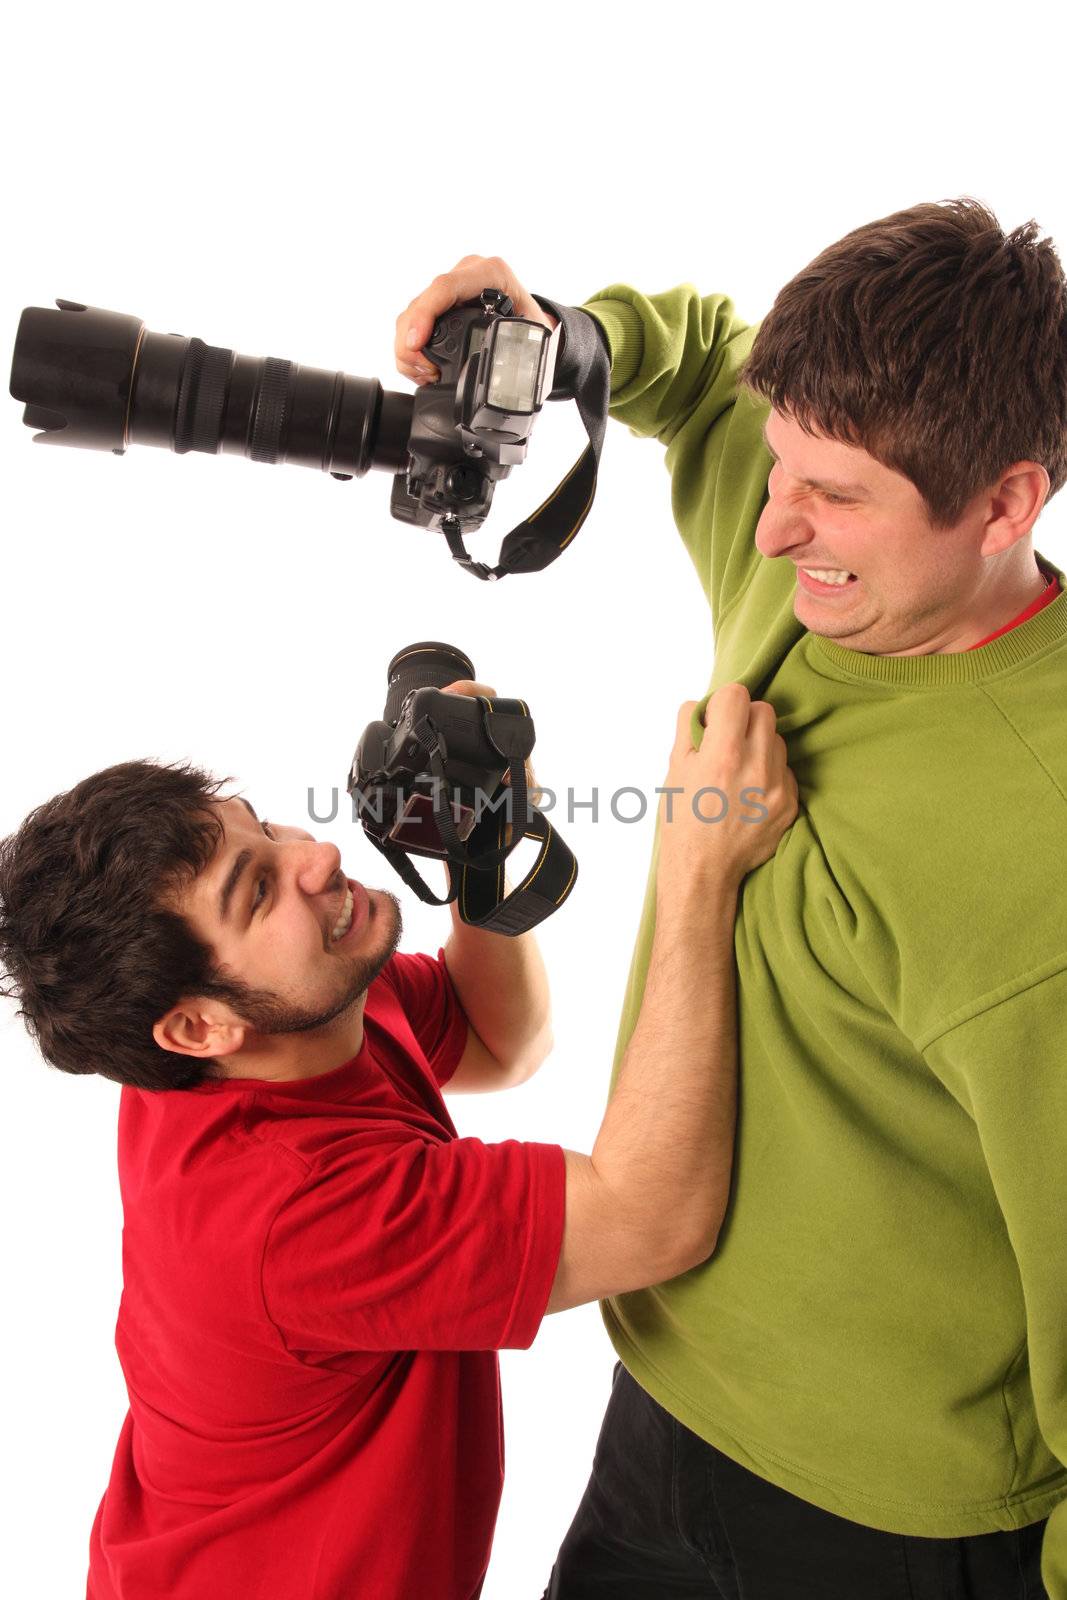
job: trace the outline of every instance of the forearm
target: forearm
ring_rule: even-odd
[[[621,1220],[630,1217],[646,1232],[657,1217],[663,1224],[663,1249],[701,1260],[712,1252],[726,1207],[730,1185],[736,1113],[737,1040],[736,981],[733,948],[738,886],[731,878],[709,888],[699,882],[673,890],[670,901],[660,896],[650,966],[639,1018],[620,1067],[620,1076],[592,1153],[592,1165],[618,1198]]]
[[[797,790],[770,704],[752,701],[744,685],[730,682],[710,697],[699,741],[692,738],[693,700],[682,704],[658,821],[655,929],[637,1022],[620,1064],[619,1077],[590,1157],[566,1151],[567,1211],[560,1262],[549,1305],[552,1310],[620,1294],[668,1279],[698,1266],[715,1250],[730,1191],[736,1110],[737,1014],[734,931],[742,880],[770,857],[797,812]],[[713,788],[731,796],[752,788],[766,799],[766,817],[755,833],[737,808],[728,807],[712,829],[694,802]]]
[[[547,973],[533,932],[510,937],[473,928],[461,921],[454,901],[451,907],[453,928],[444,948],[445,963],[469,1023],[489,1051],[519,1079],[535,1068],[547,1052],[550,1033],[550,1000]]]
[[[660,907],[640,1015],[621,1065],[619,1079],[590,1157],[567,1151],[567,1218],[561,1259],[549,1304],[551,1312],[667,1280],[705,1261],[714,1250],[729,1194],[736,1107],[736,1008],[733,939],[737,886],[707,891],[684,892],[681,899]]]

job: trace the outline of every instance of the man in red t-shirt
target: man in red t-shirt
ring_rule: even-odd
[[[699,751],[690,744],[692,701],[681,708],[661,811],[660,916],[644,1012],[591,1157],[539,1144],[457,1138],[441,1088],[501,1087],[529,1076],[549,1048],[546,976],[531,934],[507,939],[454,922],[439,956],[396,954],[401,919],[395,898],[344,876],[336,847],[267,821],[196,768],[135,762],[107,769],[37,809],[0,848],[0,960],[45,1058],[67,1072],[95,1072],[123,1083],[119,1119],[124,1285],[116,1338],[130,1403],[90,1542],[89,1600],[473,1600],[482,1587],[503,1477],[497,1349],[530,1345],[544,1313],[643,1286],[688,1269],[712,1253],[729,1190],[734,1111],[733,921],[742,877],[771,854],[796,812],[796,790],[772,709],[733,683],[713,697]],[[711,828],[697,802],[712,786],[739,801]]]

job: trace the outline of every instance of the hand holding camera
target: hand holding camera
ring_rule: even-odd
[[[469,255],[462,258],[450,272],[440,275],[401,312],[396,321],[395,355],[398,372],[420,386],[436,381],[440,374],[434,364],[434,350],[430,343],[436,322],[452,308],[476,297],[487,287],[498,290],[511,300],[514,315],[541,324],[551,330],[557,326],[557,319],[546,312],[518,280],[510,267],[498,257]]]
[[[460,694],[474,698],[484,697],[490,699],[498,698],[496,688],[467,679],[462,679],[443,687],[442,693]],[[537,805],[541,803],[542,792],[537,782],[530,760],[525,761],[525,773],[528,792],[532,804]],[[513,826],[509,821],[505,834],[505,842],[511,844],[513,832]],[[503,780],[504,786],[511,786],[510,769],[505,775]]]

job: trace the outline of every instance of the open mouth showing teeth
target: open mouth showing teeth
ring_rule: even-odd
[[[331,934],[331,939],[335,942],[341,939],[349,931],[352,921],[354,901],[351,889],[346,887],[345,897],[339,918]]]
[[[833,586],[842,587],[854,580],[856,575],[839,569],[815,569],[801,568],[805,575],[821,583]]]

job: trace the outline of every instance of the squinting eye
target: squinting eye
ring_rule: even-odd
[[[255,911],[266,897],[266,889],[267,879],[262,876],[258,881],[256,894],[253,901],[252,910]]]
[[[823,496],[828,503],[835,505],[846,505],[850,503],[847,498],[827,493]]]

